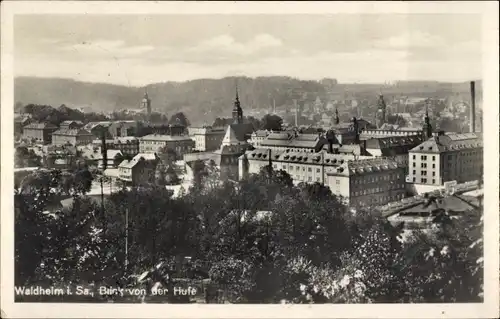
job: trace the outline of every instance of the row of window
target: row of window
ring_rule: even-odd
[[[388,174],[372,176],[367,176],[363,178],[356,179],[352,180],[354,185],[361,184],[365,184],[382,181],[397,180],[401,177],[397,174],[395,173],[392,173]]]
[[[427,176],[427,172],[426,170],[422,170],[421,172],[420,170],[420,175],[423,176]],[[436,174],[433,170],[432,175],[433,177],[437,175]],[[416,170],[413,170],[413,175],[416,175]]]
[[[420,183],[425,184],[429,181],[428,180],[427,178],[421,178],[420,181]],[[432,183],[430,184],[436,184],[436,180],[434,179],[432,179]],[[413,181],[415,184],[417,180],[416,177],[413,177]]]
[[[420,159],[423,161],[427,160],[427,155],[422,155],[421,154]],[[432,156],[432,161],[435,161],[436,160],[436,156]],[[413,155],[413,160],[416,160],[416,155]]]
[[[359,190],[353,191],[354,196],[358,196],[374,194],[376,193],[389,191],[391,190],[402,189],[404,188],[404,184],[388,184],[390,185],[385,185],[377,187],[369,188],[365,188],[361,190]]]

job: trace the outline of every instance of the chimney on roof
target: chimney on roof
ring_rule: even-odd
[[[470,85],[471,102],[470,105],[470,131],[471,133],[475,132],[475,82],[471,80]]]

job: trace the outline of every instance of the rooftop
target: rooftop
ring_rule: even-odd
[[[24,129],[56,129],[58,128],[54,125],[50,123],[32,123],[25,126]]]
[[[54,135],[74,136],[93,136],[91,133],[83,129],[60,129],[52,133]]]
[[[188,136],[174,136],[170,135],[154,134],[150,134],[140,138],[140,140],[144,140],[163,141],[179,141],[190,140],[192,139]]]
[[[430,138],[419,145],[410,150],[410,152],[423,153],[439,153],[447,151],[456,151],[466,149],[482,148],[483,144],[482,135],[475,133],[465,133],[461,134],[457,133],[449,133],[441,135],[436,135]]]

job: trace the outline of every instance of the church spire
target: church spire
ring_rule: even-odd
[[[428,108],[429,101],[426,101],[425,109],[426,107],[425,113],[423,129],[423,132],[425,136],[427,139],[431,137],[432,137],[432,128],[429,115]]]
[[[237,81],[236,80],[235,91],[235,98],[234,105],[232,113],[233,121],[234,124],[242,124],[243,122],[243,113],[240,102],[239,97]]]

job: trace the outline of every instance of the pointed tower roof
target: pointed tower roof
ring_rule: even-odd
[[[237,134],[233,128],[232,125],[229,125],[226,130],[226,132],[222,141],[221,145],[224,146],[232,145],[236,145],[240,143],[240,141],[238,138]]]

